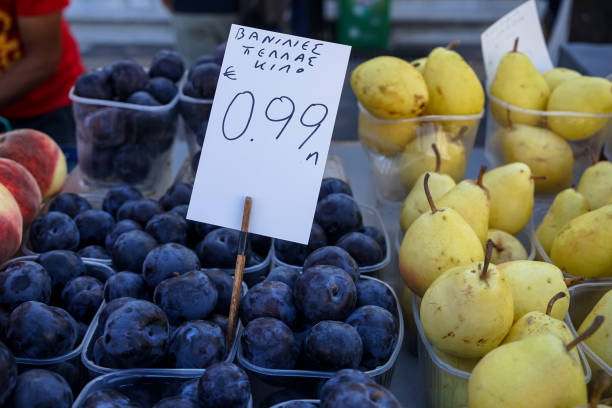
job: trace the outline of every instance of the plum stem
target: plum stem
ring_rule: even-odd
[[[468,127],[467,125],[463,125],[459,130],[457,134],[452,138],[451,139],[452,142],[455,142],[461,140],[464,136],[468,129]]]
[[[555,302],[560,299],[566,296],[566,293],[564,292],[559,292],[551,298],[547,304],[546,315],[550,316]]]
[[[534,180],[545,180],[548,178],[544,175],[531,175],[530,178]]]
[[[436,160],[436,163],[435,172],[440,172],[441,162],[441,157],[438,149],[435,143],[431,145],[431,146],[434,152]]]
[[[493,241],[489,239],[486,244],[486,249],[484,262],[482,272],[480,276],[480,280],[486,281],[488,277],[488,269],[492,253],[492,250],[495,245]]]
[[[519,37],[516,37],[514,41],[514,43],[513,47],[512,52],[518,52]]]
[[[338,286],[334,285],[331,286],[332,292],[332,293],[334,296],[337,295],[339,289]]]
[[[425,194],[431,209],[433,215],[437,210],[429,189],[428,183],[430,175],[429,171],[425,176],[424,181],[424,186]]]
[[[446,49],[450,50],[451,49],[455,47],[460,45],[461,43],[461,41],[460,40],[457,40],[453,41],[448,44],[447,43]]]
[[[604,322],[605,318],[603,315],[597,315],[594,319],[592,324],[581,334],[565,346],[565,347],[568,352],[578,344],[588,338],[596,332]]]
[[[593,393],[589,402],[589,408],[597,408],[602,396],[604,391],[610,386],[611,381],[610,377],[606,372],[602,370],[598,370],[596,374],[595,383]]]

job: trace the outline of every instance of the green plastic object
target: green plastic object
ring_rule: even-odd
[[[386,48],[389,40],[390,24],[390,0],[339,0],[338,38],[339,42],[358,48],[365,49],[375,49]]]

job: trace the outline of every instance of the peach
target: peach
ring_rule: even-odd
[[[52,138],[41,132],[30,129],[18,129],[0,135],[0,157],[8,158],[17,162],[26,168],[32,175],[37,182],[43,199],[44,199],[60,191],[65,181],[67,174],[67,166],[65,156],[59,147]]]
[[[28,226],[35,216],[40,206],[42,199],[39,187],[35,179],[27,169],[18,163],[10,159],[0,158],[0,184],[3,184],[11,193],[19,205],[23,219],[24,227]]]
[[[20,247],[22,236],[22,227],[23,221],[18,203],[7,188],[0,184],[0,264],[8,260]]]

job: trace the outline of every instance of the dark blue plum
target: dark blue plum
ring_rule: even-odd
[[[87,269],[81,258],[74,251],[62,250],[53,250],[42,254],[38,257],[37,262],[42,265],[51,278],[54,293],[55,292],[60,292],[68,281],[76,277],[86,274]]]
[[[386,241],[384,233],[378,228],[371,226],[365,226],[361,232],[362,232],[366,235],[374,239],[379,245],[383,253],[383,255],[386,254],[387,249],[386,245]]]
[[[8,406],[12,408],[71,408],[73,401],[73,395],[69,385],[61,375],[51,371],[40,369],[34,369],[24,372],[19,375],[16,386],[11,397],[8,402]]]
[[[160,282],[171,277],[199,269],[200,265],[197,255],[190,249],[179,244],[172,243],[168,243],[159,246],[150,251],[143,262],[142,269],[142,274],[147,285],[151,288],[155,288]]]
[[[83,126],[85,130],[88,139],[96,148],[113,148],[125,143],[130,132],[130,125],[128,111],[119,108],[111,107],[104,107],[93,112],[86,116]]]
[[[183,245],[187,245],[188,241],[188,226],[186,220],[175,214],[169,212],[154,215],[147,223],[144,230],[157,240],[161,244],[169,243],[171,242]]]
[[[215,50],[215,62],[219,65],[221,66],[224,59],[225,52],[226,48],[226,42],[223,43],[218,45]]]
[[[199,222],[195,222],[194,229],[194,231],[199,239],[201,240],[205,238],[208,233],[214,230],[222,228],[220,227],[215,225],[204,223]]]
[[[147,289],[144,279],[141,274],[124,271],[123,272],[119,272],[110,277],[106,282],[104,286],[104,299],[108,302],[114,299],[125,297],[129,297],[141,299],[147,299]]]
[[[164,194],[160,199],[159,202],[163,207],[167,211],[179,205],[189,204],[192,192],[192,185],[183,182],[179,182],[172,185]]]
[[[109,316],[115,311],[122,307],[128,303],[137,299],[129,297],[124,297],[118,298],[112,300],[105,304],[105,305],[100,313],[98,323],[102,328],[105,324]]]
[[[246,256],[246,266],[249,267],[259,265],[264,262],[264,258],[255,252],[251,250],[247,249]]]
[[[355,382],[347,382],[338,384],[334,387],[333,392],[329,393],[329,397],[321,401],[320,408],[351,407],[384,408],[400,408],[401,405],[391,392],[379,384],[375,384]]]
[[[10,312],[3,307],[0,307],[0,341],[5,341],[6,333],[8,326]]]
[[[216,63],[216,59],[214,55],[201,55],[203,56],[199,56],[190,66],[189,75],[193,69],[198,65],[200,65],[206,63]]]
[[[165,398],[157,402],[152,408],[198,408],[198,406],[194,404],[194,402],[188,399],[177,396]]]
[[[375,381],[367,374],[361,371],[353,369],[343,369],[336,372],[329,380],[324,383],[319,392],[319,400],[327,400],[334,392],[334,388],[340,384],[347,383],[356,383],[375,384]]]
[[[299,346],[290,328],[281,321],[273,318],[263,317],[251,321],[246,325],[242,337],[242,344],[245,356],[250,362],[258,366],[273,369],[293,369],[296,363],[299,352]]]
[[[143,181],[148,175],[151,169],[152,161],[148,151],[145,147],[137,144],[127,144],[119,148],[113,156],[113,168],[118,178],[122,181],[128,183],[137,183]]]
[[[171,364],[177,368],[206,368],[213,364],[220,362],[224,359],[226,352],[226,346],[225,337],[221,328],[216,324],[211,322],[200,320],[185,322],[177,328],[173,333],[171,337],[168,352],[168,357]]]
[[[199,151],[193,155],[191,163],[191,167],[193,175],[195,175],[198,167],[201,154],[201,150]]]
[[[41,253],[57,249],[61,249],[74,250],[78,248],[79,242],[79,231],[73,219],[67,215],[61,212],[51,211],[34,219],[30,227],[29,234],[29,242],[33,251]]]
[[[284,404],[283,403],[283,408],[317,408],[318,406],[306,401],[290,401]]]
[[[203,268],[218,268],[231,269],[235,267],[236,258],[238,250],[239,231],[227,228],[217,228],[207,234],[203,240],[196,246],[195,250],[199,258]],[[263,262],[263,258],[253,251],[248,248],[246,256],[246,267],[253,266]]]
[[[123,368],[150,367],[161,361],[165,356],[169,338],[169,326],[164,312],[154,304],[143,300],[133,300],[111,313],[105,323],[102,337],[105,351],[112,357],[119,360]]]
[[[108,100],[112,100],[113,94],[108,75],[99,69],[94,71],[86,72],[79,76],[74,85],[74,93],[79,96],[86,98],[90,98]]]
[[[325,246],[327,247],[322,247],[312,252],[306,259],[303,265],[303,270],[306,270],[311,267],[319,265],[328,265],[335,266],[342,269],[350,275],[355,282],[358,282],[360,278],[359,267],[357,263],[345,249],[335,246]]]
[[[102,389],[91,393],[84,402],[84,407],[89,408],[141,408],[141,405],[131,400],[130,398],[118,391],[113,389]]]
[[[113,265],[119,270],[124,270],[138,273],[142,271],[143,263],[149,252],[157,246],[157,241],[144,231],[134,230],[121,234],[116,240],[112,250],[112,257]]]
[[[79,155],[79,166],[84,174],[94,179],[101,180],[109,178],[114,174],[113,164],[114,148],[101,147],[93,145],[89,148],[85,147],[79,148],[78,157]]]
[[[38,263],[31,261],[15,261],[0,272],[0,305],[10,311],[22,303],[28,301],[37,301],[49,304],[51,299],[52,289],[52,281],[46,270]]]
[[[222,330],[225,336],[226,334],[227,336],[227,330],[229,322],[229,320],[228,316],[224,315],[217,314],[213,314],[208,317],[208,320],[218,325]]]
[[[369,305],[358,308],[347,318],[346,323],[351,325],[358,331],[363,343],[363,366],[368,369],[373,369],[385,363],[391,355],[397,341],[398,333],[397,323],[395,317],[387,310],[375,305]]]
[[[186,381],[182,384],[177,395],[183,398],[187,399],[196,403],[198,402],[198,387],[199,379],[194,379]]]
[[[359,231],[363,226],[362,219],[362,215],[358,205],[351,196],[343,193],[332,193],[319,201],[316,208],[314,220],[323,228],[330,243],[334,243],[342,236],[350,232]]]
[[[358,332],[353,326],[342,322],[326,320],[318,323],[312,328],[304,341],[304,352],[309,361],[316,367],[322,370],[331,370],[335,371],[345,368],[357,368],[361,362],[363,351],[363,344]]]
[[[251,398],[251,388],[247,374],[239,367],[230,363],[223,362],[214,364],[207,369],[200,378],[198,388],[198,393],[200,408],[246,408]]]
[[[80,243],[80,247],[83,247],[91,245],[104,245],[105,238],[115,224],[113,217],[105,211],[92,209],[91,210],[87,210],[77,215],[74,220],[79,231]]]
[[[17,380],[17,366],[13,355],[9,349],[0,341],[0,405],[4,404],[15,387]]]
[[[16,357],[37,358],[50,358],[62,355],[74,349],[78,335],[78,326],[73,317],[66,311],[60,308],[33,301],[23,303],[14,309],[10,316],[7,334],[7,342]]]
[[[62,302],[68,312],[77,320],[85,322],[89,322],[95,314],[103,300],[103,284],[98,280],[89,276],[80,276],[69,281],[64,288],[61,295]]]
[[[118,209],[127,201],[136,200],[143,198],[141,192],[137,189],[131,186],[126,185],[123,185],[110,188],[106,194],[105,194],[102,206],[103,210],[115,217]]]
[[[86,199],[82,197],[77,194],[71,193],[62,193],[53,199],[49,207],[49,211],[55,211],[64,213],[73,218],[80,213],[84,211],[88,210],[92,208],[90,203]]]
[[[278,266],[271,271],[266,278],[265,281],[278,281],[282,282],[286,284],[293,290],[295,286],[295,283],[300,274],[300,270],[295,268],[291,268],[286,266]]]
[[[318,201],[320,201],[324,198],[331,194],[338,193],[342,193],[351,196],[353,195],[352,191],[350,187],[346,182],[342,180],[337,178],[330,177],[328,178],[323,178],[322,180],[318,197]]]
[[[79,250],[77,254],[82,258],[103,259],[109,260],[111,259],[105,248],[99,245],[89,245]]]
[[[117,221],[125,219],[130,219],[137,222],[144,227],[149,220],[155,215],[164,212],[164,211],[160,204],[156,201],[151,199],[142,198],[140,199],[127,201],[118,209],[116,215]]]
[[[153,58],[149,71],[150,77],[163,77],[175,82],[181,79],[185,70],[183,61],[179,53],[169,50],[161,50],[156,53]]]
[[[167,104],[171,102],[175,97],[178,92],[176,85],[170,80],[166,78],[162,77],[158,77],[149,79],[144,89],[144,90],[150,94],[158,101],[162,104]]]
[[[140,224],[133,220],[129,219],[125,219],[117,222],[111,230],[105,237],[105,247],[109,254],[112,250],[114,244],[118,237],[125,232],[136,230],[142,230]]]
[[[357,263],[360,266],[370,266],[381,262],[384,258],[384,254],[379,244],[372,237],[360,232],[352,232],[343,236],[336,242],[336,246],[340,247],[346,250]]]
[[[86,333],[89,325],[83,322],[77,322],[77,339],[75,343],[80,344],[84,337]]]
[[[161,104],[151,94],[145,91],[137,91],[131,95],[127,98],[126,103],[128,103],[146,106],[158,106]]]
[[[156,304],[165,312],[171,325],[179,325],[186,321],[197,320],[204,320],[211,314],[215,307],[218,296],[216,288],[214,284],[203,271],[194,271],[187,273],[161,281],[155,288],[153,299]]]
[[[272,239],[269,237],[256,234],[248,234],[248,242],[250,249],[259,255],[264,258],[268,255],[271,245]]]
[[[213,312],[228,316],[229,314],[233,286],[233,277],[223,270],[217,269],[208,269],[203,271],[213,283],[217,291],[217,301]]]
[[[364,280],[360,280],[357,284],[357,306],[375,305],[383,308],[392,313],[396,313],[397,308],[393,294],[389,288],[386,285],[379,281],[371,279]]]
[[[310,234],[308,245],[305,245],[289,241],[281,240],[275,240],[275,253],[277,258],[283,262],[292,265],[302,266],[307,256],[315,250],[326,245],[327,245],[327,239],[323,230],[318,224],[313,223]]]
[[[297,310],[293,301],[292,289],[287,284],[277,281],[268,281],[259,283],[251,288],[242,299],[240,305],[240,319],[244,325],[253,320],[260,317],[272,317],[280,320],[287,325],[291,327],[295,326],[298,316]]]
[[[190,72],[187,81],[191,86],[183,89],[187,96],[204,99],[213,99],[215,93],[218,80],[220,73],[220,65],[213,63],[204,63],[196,66]]]
[[[93,277],[99,280],[100,282],[105,283],[115,272],[114,270],[106,265],[101,264],[96,262],[86,264],[86,271],[87,269],[86,275]]]
[[[131,94],[144,88],[148,80],[148,76],[145,70],[136,62],[127,60],[113,62],[110,67],[110,81],[113,95],[120,100],[126,100]]]
[[[333,266],[322,265],[312,267],[304,271],[301,276],[297,279],[294,290],[294,301],[297,308],[309,322],[315,322],[323,320],[343,320],[351,314],[355,308],[357,298],[356,287],[350,276],[343,270]]]

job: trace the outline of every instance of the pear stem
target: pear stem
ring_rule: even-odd
[[[462,43],[458,40],[454,40],[456,41],[453,41],[446,46],[446,49],[450,50],[451,49],[461,44]]]
[[[461,127],[457,134],[450,140],[453,142],[455,142],[463,138],[468,129],[468,127],[469,126],[465,125]]]
[[[566,296],[566,293],[564,292],[559,292],[551,298],[547,305],[546,314],[546,315],[550,316],[555,302],[560,299]]]
[[[486,188],[483,183],[483,177],[487,170],[487,165],[482,165],[479,172],[477,180],[477,185],[483,189],[484,190],[486,190]],[[494,244],[493,244],[494,246],[496,245]]]
[[[426,173],[424,180],[424,186],[425,194],[429,204],[432,211],[432,214],[436,212],[437,210],[429,189],[428,183],[430,175],[430,173]]]
[[[595,333],[600,327],[603,323],[606,318],[602,315],[597,315],[594,319],[592,324],[581,334],[565,346],[565,347],[568,352],[581,342],[585,340]]]
[[[486,251],[485,256],[482,273],[481,272],[480,278],[481,280],[486,281],[488,277],[488,269],[492,253],[492,250],[495,245],[493,241],[489,239],[486,244]]]
[[[506,114],[508,125],[510,129],[514,129],[514,127],[513,123],[511,119],[511,113],[509,108],[506,109]]]
[[[566,286],[570,286],[576,283],[578,283],[583,281],[586,279],[583,277],[572,277],[570,278],[564,278],[564,283],[565,281]]]
[[[610,376],[606,372],[602,370],[598,370],[596,374],[597,376],[595,380],[595,384],[591,398],[589,402],[589,408],[597,408],[598,405],[604,392],[609,386],[611,382]]]
[[[598,163],[598,160],[595,154],[591,148],[589,147],[587,148],[592,162],[592,165],[594,165]]]
[[[436,163],[435,172],[440,172],[441,164],[441,157],[438,149],[435,143],[431,145],[431,146],[434,152],[436,160]]]
[[[419,67],[421,64],[421,62],[414,62],[411,64],[415,67]]]
[[[530,178],[534,180],[545,180],[548,178],[544,175],[531,175]]]
[[[519,37],[516,37],[514,43],[512,52],[516,52],[518,51]]]

